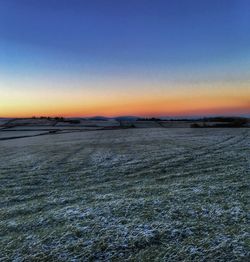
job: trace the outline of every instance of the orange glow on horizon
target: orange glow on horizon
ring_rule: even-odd
[[[236,87],[232,84],[213,83],[209,85],[194,85],[166,86],[143,86],[139,88],[127,87],[120,89],[113,88],[101,90],[88,89],[87,87],[70,92],[59,88],[52,92],[48,89],[30,89],[20,88],[10,93],[9,89],[0,88],[0,117],[21,117],[44,116],[84,117],[100,115],[109,117],[122,115],[149,116],[189,116],[194,115],[227,114],[250,114],[250,92],[249,83],[244,83]]]
[[[125,99],[120,99],[115,102],[109,103],[109,101],[82,106],[78,101],[69,103],[59,103],[43,105],[34,103],[30,103],[26,108],[21,103],[20,106],[17,104],[1,110],[1,117],[21,117],[44,116],[84,117],[97,115],[108,116],[130,115],[141,116],[171,116],[198,115],[221,114],[250,114],[250,103],[247,99],[227,98],[212,97],[178,98],[174,98],[162,97],[164,98],[138,99],[131,100]]]

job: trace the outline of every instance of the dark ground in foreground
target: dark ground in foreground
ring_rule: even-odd
[[[250,253],[249,220],[250,129],[188,129],[146,128],[148,129],[134,129],[95,131],[42,136],[0,141],[0,261],[120,261],[248,261]]]

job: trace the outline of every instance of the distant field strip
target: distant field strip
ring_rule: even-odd
[[[244,128],[235,129],[225,128],[208,129],[170,128],[159,128],[104,130],[52,134],[0,141],[0,261],[247,261],[250,257],[249,211],[250,187],[250,129]],[[19,131],[24,135],[30,131]],[[2,138],[7,136],[0,134]]]

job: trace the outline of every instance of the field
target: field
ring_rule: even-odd
[[[249,218],[250,128],[231,129],[227,128],[206,129],[176,128],[132,128],[116,130],[102,130],[54,134],[0,141],[0,261],[180,261],[247,261],[250,255]]]

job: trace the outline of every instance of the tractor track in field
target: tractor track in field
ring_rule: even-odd
[[[210,148],[211,147],[213,151],[213,149],[214,145],[218,145],[218,143],[207,146],[200,146],[196,148],[182,152],[178,153],[175,153],[166,158],[163,156],[158,158],[157,161],[149,163],[147,166],[143,166],[142,169],[147,168],[157,168],[161,166],[167,161],[169,166],[169,162],[168,161],[173,159],[177,157],[180,158],[180,157],[182,158],[173,162],[174,166],[171,166],[171,168],[175,167],[175,166],[180,164],[182,165],[191,161],[195,160],[194,156],[191,157],[188,155],[193,154],[194,151]],[[230,137],[220,142],[219,144],[221,144],[231,140],[234,137]],[[197,157],[208,154],[207,150],[206,152],[196,154],[196,158]],[[138,170],[141,171],[143,170]]]
[[[202,145],[195,148],[186,150],[182,152],[175,153],[170,153],[167,158],[165,155],[156,156],[152,161],[150,158],[138,159],[134,166],[130,167],[131,171],[126,172],[127,168],[125,168],[125,172],[128,176],[133,175],[137,175],[145,172],[149,168],[154,170],[167,170],[167,168],[174,169],[179,166],[183,167],[184,166],[191,164],[195,161],[208,155],[214,155],[218,153],[223,149],[229,148],[235,146],[243,141],[248,138],[248,129],[247,131],[242,132],[240,137],[236,136],[230,136],[220,141],[211,144],[207,146]],[[45,160],[40,163],[38,169],[43,169],[44,172],[55,172],[57,173],[62,171],[68,161],[76,155],[80,153],[85,147],[84,145],[80,145],[75,148],[71,152],[67,152],[59,159],[51,162],[53,165],[43,168],[44,164],[48,162],[48,160]],[[99,143],[105,135],[103,132],[97,133],[96,139],[91,150],[88,154],[89,156],[93,155],[97,150],[98,152]],[[124,145],[120,151],[123,151],[126,147],[125,154],[132,157],[134,153],[131,146]],[[121,168],[128,166],[129,168],[131,160],[133,163],[133,159],[129,156],[127,161],[123,162]],[[105,158],[100,162],[98,162],[97,166],[93,168],[92,172],[107,160]],[[83,164],[80,160],[75,166],[74,170],[81,168]],[[120,161],[119,163],[113,163],[111,166],[105,167],[105,169],[112,168],[120,165]],[[32,172],[37,169],[34,164],[34,168],[29,172]],[[125,137],[121,136],[123,139],[120,144],[125,141]],[[177,161],[173,159],[178,158]],[[145,142],[146,138],[145,136],[144,140]]]
[[[54,172],[58,173],[61,172],[61,171],[69,161],[71,159],[85,149],[86,146],[80,142],[80,146],[78,146],[71,151],[64,154],[62,155],[64,156],[54,162],[52,167],[48,167],[48,171],[50,172]],[[97,138],[92,149],[89,153],[89,155],[93,154],[97,149],[100,142],[104,134],[96,132],[98,133]]]
[[[166,158],[165,155],[160,156],[154,159],[153,161],[149,159],[141,159],[141,161],[139,161],[139,164],[144,161],[144,165],[139,167],[134,167],[129,174],[129,176],[132,175],[137,174],[144,173],[146,170],[151,169],[165,168],[164,164],[166,161],[166,168],[169,164],[169,161],[174,159],[177,157],[181,157],[182,158],[178,160],[173,162],[174,166],[171,166],[171,168],[178,164],[177,163],[184,164],[194,160],[194,157],[186,157],[189,155],[194,151],[198,151],[202,149],[207,149],[211,147],[211,151],[215,150],[214,149],[214,145],[224,144],[229,141],[236,137],[232,136],[223,140],[218,143],[213,143],[212,145],[208,146],[200,146],[190,150],[185,150],[184,152],[180,152],[171,154]],[[198,156],[199,157],[208,154],[209,152],[205,151],[207,152],[197,154]]]
[[[235,136],[231,136],[220,141],[216,143],[211,144],[207,146],[200,146],[196,148],[179,153],[175,153],[166,158],[164,156],[160,157],[155,161],[149,163],[138,169],[133,169],[133,173],[139,174],[142,173],[149,168],[152,169],[165,168],[169,167],[173,169],[177,167],[182,167],[187,164],[191,164],[199,158],[206,156],[210,154],[216,154],[220,152],[220,150],[229,148],[233,146],[235,146],[242,142],[247,138],[248,138],[248,132],[246,129],[246,131],[242,133],[240,139]],[[181,157],[181,159],[174,161],[172,165],[170,166],[168,161],[176,157]],[[203,152],[199,152],[201,150],[206,150]],[[168,162],[165,166],[164,165],[165,162]],[[195,151],[199,151],[197,152],[199,153],[194,153]],[[231,143],[228,142],[233,142]]]
[[[68,149],[65,153],[63,153],[59,150],[58,154],[53,155],[52,159],[46,159],[46,157],[41,161],[37,160],[32,164],[32,168],[29,168],[28,173],[26,169],[25,175],[26,174],[25,176],[20,177],[20,182],[22,183],[26,180],[30,180],[31,176],[34,174],[39,174],[40,178],[42,176],[44,181],[43,188],[45,187],[45,184],[49,184],[54,181],[53,177],[53,173],[54,174],[62,173],[69,160],[73,157],[78,154],[83,150],[85,149],[85,145],[80,143],[80,145],[76,147],[68,153]],[[90,154],[97,150],[99,143],[99,142],[102,138],[102,133],[98,133],[96,142],[95,140],[95,145],[91,151]],[[56,157],[59,153],[63,155],[58,159],[55,159]],[[52,179],[47,180],[48,175],[49,177],[50,175]]]
[[[215,144],[211,145],[207,147],[203,147],[198,149],[199,151],[200,149],[204,150],[203,152],[199,153],[194,152],[194,153],[191,151],[187,153],[193,153],[194,154],[186,158],[185,160],[181,160],[181,164],[180,162],[174,164],[175,168],[176,166],[180,166],[182,167],[187,164],[189,165],[201,158],[205,157],[209,155],[214,156],[219,153],[220,153],[222,149],[223,151],[237,145],[243,141],[248,137],[248,133],[247,131],[243,133],[242,133],[240,138],[239,138],[236,136],[231,136]]]

